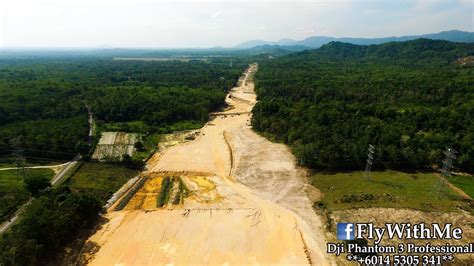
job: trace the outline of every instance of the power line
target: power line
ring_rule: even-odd
[[[68,159],[58,158],[51,158],[32,156],[28,156],[22,155],[23,158],[30,159],[38,160],[51,161],[56,161],[54,162],[60,161],[64,161]],[[12,159],[12,155],[0,155],[0,158],[5,158]]]
[[[44,153],[48,153],[65,154],[74,155],[77,153],[62,152],[50,151],[46,150],[30,149],[23,149],[23,151],[36,151]],[[8,149],[4,149],[7,151],[13,151],[15,150]]]
[[[23,178],[21,179],[25,180],[27,176],[27,174],[24,167],[26,165],[26,161],[23,155],[23,150],[20,145],[21,141],[20,142],[20,137],[15,137],[17,138],[10,139],[9,144],[14,148],[12,151],[12,155],[14,159],[15,163],[16,166],[20,168],[20,171],[17,172],[18,178]]]
[[[60,144],[48,143],[30,142],[26,142],[21,144],[28,146],[40,146],[55,147],[66,148],[75,149],[75,147],[73,146],[69,146]],[[2,146],[1,148],[7,148],[10,146]]]

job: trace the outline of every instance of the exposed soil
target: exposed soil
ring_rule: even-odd
[[[449,182],[447,182],[448,186],[457,193],[463,198],[468,200],[472,200],[472,198],[466,193],[462,190],[451,183]]]
[[[124,210],[105,214],[109,221],[88,240],[95,245],[92,253],[85,254],[91,264],[99,265],[122,264],[309,264],[325,265],[330,263],[324,251],[325,237],[321,229],[321,221],[311,207],[311,201],[307,196],[310,190],[305,178],[305,173],[295,166],[294,158],[285,146],[269,142],[249,129],[250,112],[256,100],[253,85],[247,78],[258,68],[253,64],[246,73],[239,86],[231,91],[227,101],[229,108],[218,114],[198,132],[194,140],[171,147],[151,158],[144,173],[149,179],[130,201]],[[156,199],[159,193],[161,180],[165,176],[180,176],[191,192],[182,204],[175,205],[169,204],[162,208],[156,207]]]
[[[295,159],[288,148],[284,145],[271,142],[257,134],[248,127],[247,128],[230,132],[232,148],[234,157],[234,166],[232,174],[238,181],[252,188],[252,193],[261,198],[267,199],[296,213],[300,224],[300,230],[305,230],[304,237],[311,254],[315,254],[325,249],[325,239],[320,217],[314,211],[312,205],[315,200],[319,199],[320,195],[319,191],[308,183],[305,170],[296,166]],[[323,257],[325,253],[321,253],[318,257]]]

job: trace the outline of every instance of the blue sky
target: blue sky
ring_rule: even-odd
[[[310,36],[320,35],[340,37],[383,37],[429,33],[455,29],[473,31],[473,0],[303,0],[297,1],[281,0],[277,1],[265,0],[235,0],[231,1],[219,0],[206,1],[190,0],[185,1],[139,0],[0,0],[0,47],[143,47],[166,48],[232,46],[245,41],[254,39],[277,40],[283,38],[303,39]]]

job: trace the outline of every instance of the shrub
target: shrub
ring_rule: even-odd
[[[157,204],[158,207],[162,207],[167,203],[168,203],[170,195],[170,190],[171,190],[174,179],[175,178],[171,179],[170,177],[164,177],[162,182],[161,187],[160,193],[158,197]]]

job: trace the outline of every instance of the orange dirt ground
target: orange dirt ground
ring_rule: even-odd
[[[287,148],[281,144],[272,143],[254,133],[249,126],[250,113],[256,101],[253,84],[249,77],[258,70],[256,65],[251,65],[237,87],[232,89],[226,101],[230,106],[202,128],[195,140],[175,145],[155,154],[149,161],[143,174],[150,177],[122,211],[111,211],[104,216],[108,221],[88,241],[101,247],[95,254],[84,254],[92,265],[117,265],[146,264],[150,265],[227,264],[311,264],[322,265],[333,264],[325,254],[325,239],[320,220],[311,207],[311,201],[307,195],[311,192],[302,171],[297,168],[293,157]],[[159,209],[156,204],[163,176],[180,176],[191,192],[181,205],[168,204]]]

